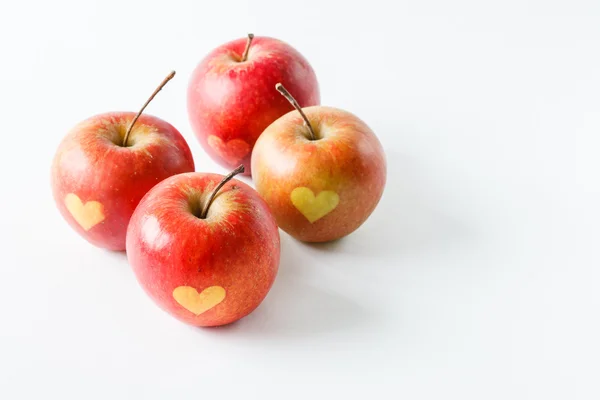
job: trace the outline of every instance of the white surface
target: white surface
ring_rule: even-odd
[[[600,364],[600,211],[600,3],[596,1],[442,1],[327,3],[321,0],[287,5],[279,1],[170,1],[160,5],[142,1],[59,1],[3,2],[0,8],[0,86],[3,150],[0,160],[3,217],[0,226],[3,259],[0,268],[0,399],[216,399],[393,398],[416,399],[599,399]],[[49,189],[49,165],[59,141],[73,124],[93,114],[111,110],[136,111],[169,69],[179,74],[146,110],[175,124],[189,141],[199,171],[225,172],[205,156],[189,127],[185,105],[187,78],[198,61],[212,48],[249,32],[278,37],[296,47],[313,64],[321,85],[323,103],[355,112],[375,130],[387,151],[389,181],[380,206],[360,230],[336,244],[316,246],[301,244],[282,233],[282,260],[275,286],[259,309],[241,322],[223,329],[196,329],[183,325],[155,307],[138,286],[124,256],[93,248],[71,231],[55,209]]]

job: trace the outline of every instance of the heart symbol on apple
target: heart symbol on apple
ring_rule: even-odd
[[[53,196],[61,214],[82,237],[96,246],[117,251],[125,250],[127,226],[135,207],[146,193],[157,183],[173,175],[194,171],[195,167],[190,149],[180,132],[173,126],[160,118],[144,114],[144,110],[159,92],[176,74],[173,70],[162,81],[138,112],[110,112],[97,114],[80,122],[70,130],[56,150],[51,169],[51,184]]]
[[[220,303],[225,299],[226,293],[224,288],[220,286],[212,286],[205,289],[199,293],[195,288],[188,286],[180,286],[173,290],[173,298],[182,306],[189,311],[196,315],[199,315],[211,309]]]
[[[237,165],[250,151],[250,145],[242,139],[233,139],[226,142],[216,136],[210,135],[207,140],[210,147],[222,158],[230,165]]]
[[[254,145],[251,158],[251,166],[256,189],[266,202],[277,220],[279,227],[297,239],[308,242],[326,242],[344,237],[359,228],[372,213],[382,196],[386,180],[386,161],[383,147],[372,130],[356,116],[346,111],[332,107],[318,106],[303,107],[282,84],[278,83],[274,88],[295,108],[272,123],[260,135]],[[310,225],[298,215],[298,211],[309,221]]]
[[[64,202],[67,209],[79,225],[86,231],[90,230],[93,227],[104,220],[105,216],[103,210],[103,205],[97,201],[89,201],[84,204],[78,196],[72,192],[66,195]]]
[[[257,308],[269,291],[277,274],[280,257],[280,239],[277,224],[267,205],[257,192],[246,184],[232,178],[244,172],[245,166],[241,165],[226,175],[194,172],[175,175],[157,184],[142,200],[134,212],[128,227],[126,250],[129,263],[140,284],[158,305],[179,320],[194,326],[222,326],[241,319]],[[172,208],[174,198],[178,205]],[[154,231],[150,236],[148,230]]]
[[[336,192],[328,190],[322,191],[316,196],[310,188],[304,187],[296,187],[291,193],[290,197],[293,204],[306,218],[311,223],[313,223],[326,215],[335,209],[339,203],[339,197]]]
[[[320,104],[320,94],[316,74],[308,61],[299,51],[283,41],[271,37],[255,36],[250,33],[247,37],[231,41],[214,49],[199,62],[190,77],[187,90],[187,109],[191,126],[202,146],[214,160],[228,168],[233,168],[243,162],[245,166],[245,175],[251,175],[250,157],[255,141],[272,122],[290,111],[290,107],[284,99],[273,95],[272,88],[277,82],[281,82],[294,90],[298,100],[303,107]]]

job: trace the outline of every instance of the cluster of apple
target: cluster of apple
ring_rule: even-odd
[[[370,215],[380,200],[386,182],[386,164],[383,150],[377,138],[367,125],[351,113],[338,109],[320,106],[320,95],[315,73],[305,58],[288,44],[269,37],[255,37],[250,34],[247,39],[236,40],[220,46],[203,59],[192,75],[188,90],[188,110],[192,126],[201,144],[209,155],[221,164],[235,169],[227,176],[196,172],[189,146],[178,130],[164,120],[142,113],[147,105],[175,74],[168,75],[139,112],[112,112],[94,116],[76,125],[61,142],[52,165],[52,190],[58,209],[71,227],[92,244],[108,249],[127,252],[128,260],[144,290],[162,308],[180,320],[196,326],[216,326],[233,322],[249,314],[262,302],[273,284],[279,266],[280,252],[279,227],[297,239],[309,242],[320,242],[338,239],[356,230]],[[240,172],[252,176],[257,190],[232,178]]]

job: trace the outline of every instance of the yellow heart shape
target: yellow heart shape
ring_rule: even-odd
[[[89,201],[84,204],[78,196],[72,192],[66,195],[64,201],[66,207],[73,217],[86,232],[94,226],[103,221],[105,218],[103,206],[99,201]]]
[[[337,193],[329,190],[321,191],[316,197],[312,190],[306,187],[296,187],[291,193],[291,200],[294,205],[306,218],[311,223],[312,223],[323,217],[335,209],[339,202],[339,197]]]
[[[225,299],[226,293],[224,288],[220,286],[212,286],[205,289],[199,294],[195,288],[187,286],[180,286],[174,289],[173,294],[174,299],[182,306],[189,311],[196,315],[199,315],[205,312],[219,304]]]

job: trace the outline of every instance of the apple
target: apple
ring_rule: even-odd
[[[383,148],[372,130],[360,119],[347,111],[323,106],[301,108],[284,86],[279,84],[275,87],[298,110],[289,112],[271,124],[262,134],[255,145],[252,157],[253,178],[256,189],[269,206],[277,221],[279,227],[297,239],[308,242],[323,242],[337,239],[349,234],[362,225],[376,207],[382,195],[386,181],[386,162]]]
[[[241,39],[227,43],[215,49],[200,62],[194,71],[189,82],[187,98],[188,112],[191,125],[204,150],[216,161],[229,169],[243,163],[246,175],[251,175],[250,167],[251,153],[255,142],[264,129],[279,117],[292,110],[284,98],[273,92],[272,88],[277,82],[281,82],[295,93],[297,100],[301,106],[319,105],[320,100],[319,89],[315,73],[305,58],[291,46],[279,40],[268,37],[255,37],[250,33],[247,40]]]
[[[132,216],[127,235],[127,253],[129,262],[141,286],[157,305],[181,321],[196,326],[218,326],[233,322],[249,314],[262,302],[272,285],[278,270],[280,255],[280,240],[277,225],[267,206],[254,189],[239,181],[231,179],[245,168],[241,165],[226,177],[208,173],[188,173],[170,177],[153,188],[142,200]]]
[[[189,148],[185,140],[176,128],[159,118],[141,114],[151,100],[174,75],[174,70],[160,85],[137,114],[132,112],[111,112],[93,116],[77,124],[64,138],[56,151],[51,170],[51,185],[55,202],[61,214],[71,226],[85,239],[96,246],[112,250],[124,250],[127,226],[134,209],[146,192],[159,182],[172,175],[194,171],[194,162]]]

